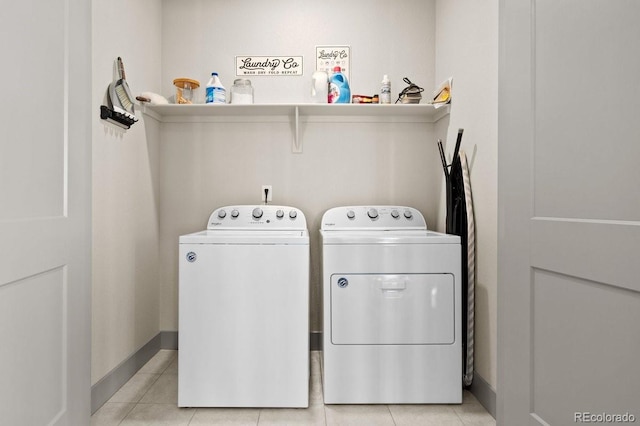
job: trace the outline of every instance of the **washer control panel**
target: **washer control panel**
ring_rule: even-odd
[[[326,230],[411,230],[415,229],[422,230],[427,230],[426,223],[423,216],[417,209],[404,206],[343,206],[330,209],[323,215],[321,229]]]
[[[259,229],[270,230],[306,230],[306,220],[304,214],[299,209],[287,206],[265,205],[240,205],[221,207],[213,211],[209,218],[207,229],[210,230],[231,229],[236,230],[255,230]]]

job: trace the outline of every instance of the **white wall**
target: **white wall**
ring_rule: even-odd
[[[179,235],[203,229],[212,210],[223,205],[260,203],[261,184],[273,184],[274,203],[299,207],[306,215],[311,236],[311,330],[322,330],[318,238],[321,215],[330,207],[348,204],[395,204],[415,206],[426,215],[429,224],[435,225],[438,210],[441,175],[433,125],[424,123],[309,122],[303,125],[304,154],[291,154],[291,128],[288,122],[256,123],[232,123],[162,124],[161,149],[161,237],[162,265],[161,330],[177,330],[177,243]],[[211,71],[218,71],[227,87],[235,79],[235,55],[304,55],[304,75],[300,77],[256,77],[251,79],[256,93],[256,103],[301,102],[309,101],[311,78],[315,65],[315,46],[325,44],[349,44],[352,50],[352,93],[377,94],[383,74],[389,74],[395,95],[403,88],[402,77],[407,76],[431,93],[434,82],[435,3],[414,0],[395,3],[380,0],[368,1],[365,11],[360,2],[306,2],[276,1],[268,2],[205,0],[189,2],[188,16],[177,19],[185,10],[183,1],[165,0],[163,4],[163,95],[173,95],[172,80],[177,77],[190,77],[204,81]],[[380,37],[381,29],[394,37]]]
[[[328,0],[312,1],[272,0],[266,3],[247,0],[191,0],[186,8],[183,0],[163,0],[162,89],[165,96],[173,95],[172,79],[179,77],[195,78],[205,85],[212,71],[217,71],[227,89],[231,87],[235,78],[235,56],[258,56],[295,55],[304,57],[304,75],[296,77],[257,77],[250,79],[255,87],[255,103],[292,102],[310,102],[311,73],[315,70],[315,45],[351,45],[351,91],[357,94],[378,94],[383,74],[388,74],[392,82],[392,94],[396,95],[405,85],[401,78],[408,77],[431,92],[434,80],[434,45],[435,3],[431,0],[406,0],[395,2],[381,0],[351,1]]]
[[[453,76],[452,102],[447,141],[447,151],[450,158],[454,147],[458,128],[465,128],[461,147],[466,153],[469,162],[476,224],[476,261],[475,370],[495,390],[497,382],[496,376],[497,258],[497,144],[498,46],[498,0],[438,0],[436,24],[436,82],[442,81]],[[439,218],[440,227],[444,230],[444,215]]]
[[[118,0],[109,2],[93,1],[93,91],[92,95],[93,123],[93,191],[92,366],[92,385],[156,335],[159,330],[159,244],[158,123],[139,114],[142,120],[123,135],[99,119],[99,106],[104,103],[105,92],[113,77],[113,62],[118,55],[123,58],[128,82],[134,95],[144,90],[160,91],[161,4],[156,0],[142,0],[134,2]]]

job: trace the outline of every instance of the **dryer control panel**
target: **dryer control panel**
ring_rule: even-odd
[[[336,230],[426,230],[427,228],[423,215],[415,208],[403,206],[383,206],[345,206],[333,208],[323,214],[321,229],[329,231]]]
[[[213,211],[209,218],[207,229],[212,230],[230,229],[235,230],[307,230],[305,215],[299,209],[287,206],[265,205],[239,205],[221,207]]]

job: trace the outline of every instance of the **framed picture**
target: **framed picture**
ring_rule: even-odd
[[[330,77],[333,72],[333,68],[336,66],[341,66],[341,71],[347,78],[351,86],[352,84],[350,73],[350,63],[351,59],[350,46],[316,46],[316,71],[325,71]]]

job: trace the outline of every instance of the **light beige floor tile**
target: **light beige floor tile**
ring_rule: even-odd
[[[466,403],[459,406],[455,406],[454,410],[460,418],[465,426],[495,426],[496,424],[495,420],[480,404]]]
[[[260,413],[260,409],[226,408],[198,408],[189,425],[190,426],[214,426],[218,425],[239,426],[255,426],[258,424],[258,420]]]
[[[311,364],[311,371],[309,396],[309,400],[310,406],[323,405],[322,378],[321,379],[319,360],[318,358],[312,355]]]
[[[130,413],[125,418],[119,426],[187,426],[195,413],[195,409],[187,408],[179,408],[174,404],[145,404],[141,403],[136,405]]]
[[[481,405],[480,403],[472,393],[467,390],[463,390],[463,404],[466,405],[474,404],[477,405]]]
[[[174,350],[161,350],[150,360],[138,371],[139,373],[156,374],[162,374],[176,357],[178,352]]]
[[[316,377],[321,378],[320,356],[318,352],[317,351],[313,351],[312,353],[311,351],[310,364],[310,374],[312,377]]]
[[[320,405],[324,405],[323,395],[321,382],[320,378],[316,377],[312,377],[310,382],[309,399],[309,405],[312,406]]]
[[[137,373],[110,398],[108,402],[138,402],[143,396],[158,379],[161,375],[152,374]]]
[[[250,409],[236,408],[186,409],[177,407],[178,362],[177,351],[161,351],[99,410],[92,417],[90,426],[145,425],[247,425],[266,425],[371,426],[495,426],[495,421],[470,392],[464,390],[463,405],[324,405],[322,395],[322,353],[315,351],[310,354],[310,407],[306,409]],[[162,375],[143,372],[164,371]]]
[[[317,351],[317,358],[320,374],[321,378],[322,378],[324,374],[323,369],[324,368],[323,363],[323,355],[322,351]]]
[[[394,422],[388,407],[385,405],[325,405],[326,426],[360,426],[364,425],[371,426],[393,426]]]
[[[118,426],[128,413],[134,408],[135,404],[133,403],[111,403],[107,402],[91,416],[91,426]]]
[[[167,368],[164,372],[164,374],[178,374],[178,365],[179,355],[174,358],[173,359]]]
[[[261,426],[310,426],[314,425],[321,426],[325,426],[325,416],[324,407],[320,405],[316,405],[305,409],[301,408],[297,409],[290,409],[286,408],[278,409],[261,409],[258,425]]]
[[[464,426],[462,421],[451,406],[445,405],[389,405],[389,409],[391,413],[396,426]]]
[[[177,404],[178,398],[178,376],[173,374],[162,374],[143,396],[140,401],[142,403]]]

